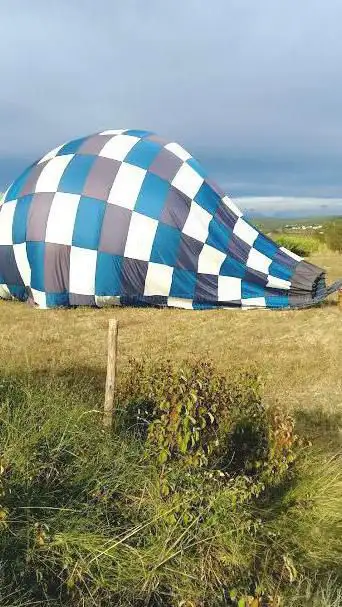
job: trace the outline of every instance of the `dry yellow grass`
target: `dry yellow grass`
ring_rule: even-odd
[[[300,311],[245,311],[225,310],[196,312],[167,309],[154,309],[120,308],[116,309],[36,310],[18,302],[0,302],[2,324],[0,346],[2,368],[10,372],[50,370],[54,373],[73,370],[104,375],[106,363],[106,343],[108,319],[116,315],[120,323],[119,344],[120,366],[131,356],[148,355],[152,357],[168,356],[174,359],[199,355],[212,357],[228,374],[243,365],[252,365],[258,368],[264,380],[264,395],[268,402],[277,402],[290,408],[320,406],[332,411],[342,407],[342,313],[336,305],[336,298],[332,297],[329,303],[319,308]],[[330,281],[342,275],[342,256],[327,253],[312,258],[313,262],[327,268]]]

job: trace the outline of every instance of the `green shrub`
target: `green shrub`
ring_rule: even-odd
[[[342,220],[338,221],[335,221],[328,224],[325,229],[325,241],[328,247],[333,251],[337,252],[342,253]]]
[[[291,417],[276,409],[268,409],[264,406],[260,393],[260,380],[256,374],[246,372],[233,380],[217,372],[211,363],[200,361],[175,367],[169,362],[161,362],[158,366],[133,361],[125,379],[128,393],[127,412],[131,424],[145,435],[147,456],[153,458],[164,469],[164,480],[167,471],[172,472],[174,467],[192,470],[192,482],[196,471],[204,468],[205,474],[199,472],[200,482],[204,482],[204,478],[219,478],[230,486],[234,496],[233,485],[237,485],[240,500],[251,495],[257,495],[267,487],[277,484],[288,474],[295,459],[299,441],[294,432],[294,423]]]
[[[314,253],[318,252],[320,248],[321,244],[318,238],[311,236],[293,235],[282,234],[274,236],[274,241],[279,245],[291,251],[297,255],[301,257],[307,257]]]

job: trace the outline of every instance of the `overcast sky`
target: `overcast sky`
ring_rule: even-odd
[[[342,198],[342,0],[57,0],[0,0],[1,35],[0,40],[0,189],[4,187],[27,164],[61,143],[75,137],[110,128],[140,128],[153,130],[166,137],[180,142],[210,170],[213,176],[234,197],[265,196]]]

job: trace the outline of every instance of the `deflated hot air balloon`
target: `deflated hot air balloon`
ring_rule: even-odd
[[[341,285],[336,283],[327,289],[325,282],[325,272],[275,243],[252,226],[225,193],[209,178],[199,162],[177,143],[164,141],[153,133],[137,130],[109,130],[63,144],[26,169],[9,188],[3,198],[0,213],[0,297],[33,302],[40,308],[52,308],[61,306],[146,305],[199,309],[241,307],[268,308],[292,308],[310,306],[323,299]]]

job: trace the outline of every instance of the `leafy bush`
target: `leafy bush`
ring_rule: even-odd
[[[282,234],[274,236],[275,242],[279,245],[291,251],[297,255],[301,257],[307,257],[314,253],[318,252],[320,248],[321,244],[318,238],[311,236],[293,235]]]
[[[255,373],[243,373],[233,381],[216,371],[211,363],[200,361],[175,367],[168,361],[151,366],[148,362],[138,363],[134,361],[126,377],[128,397],[127,409],[131,424],[146,436],[146,451],[149,457],[154,457],[157,463],[163,467],[164,477],[167,471],[172,472],[175,464],[177,468],[191,469],[193,482],[195,471],[201,469],[200,478],[220,478],[232,488],[236,483],[239,499],[260,494],[264,489],[280,482],[288,474],[295,459],[299,441],[294,432],[294,421],[283,411],[265,408],[260,395],[260,380]]]
[[[293,596],[299,595],[298,582],[303,579],[313,580],[312,596],[321,596],[316,584],[324,585],[330,577],[338,577],[342,564],[341,542],[342,482],[341,461],[313,451],[297,439],[292,418],[264,407],[260,393],[260,380],[252,373],[228,380],[207,363],[184,364],[181,370],[167,362],[156,365],[133,362],[120,382],[116,429],[110,434],[100,424],[102,396],[93,377],[42,377],[1,378],[0,385],[0,606],[19,604],[79,606],[165,607],[278,606],[281,596],[293,587]]]

